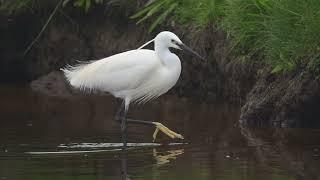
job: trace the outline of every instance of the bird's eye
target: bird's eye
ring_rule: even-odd
[[[175,40],[171,39],[171,42],[175,44],[177,42]]]

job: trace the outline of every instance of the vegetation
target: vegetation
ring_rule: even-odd
[[[1,9],[4,10],[11,12],[9,13],[13,13],[13,12],[25,9],[32,9],[41,6],[43,6],[43,4],[48,4],[49,1],[33,0],[4,0],[0,2],[1,4]],[[64,7],[70,4],[71,4],[75,7],[81,8],[85,10],[87,12],[92,5],[95,4],[102,4],[104,0],[56,0],[52,2],[58,3],[62,3],[62,7]]]
[[[295,0],[174,0],[155,0],[137,13],[131,18],[140,18],[140,23],[148,18],[157,17],[150,28],[150,32],[159,24],[163,22],[165,17],[172,13],[173,18],[182,24],[192,25],[200,29],[206,27],[213,22],[226,32],[232,44],[231,48],[236,54],[240,54],[252,56],[258,53],[262,54],[265,58],[273,67],[274,73],[286,70],[291,70],[303,62],[309,63],[311,67],[318,69],[320,42],[320,0],[307,0],[303,1]]]
[[[156,27],[164,22],[168,17],[182,25],[192,26],[196,29],[200,30],[209,27],[213,24],[226,32],[227,36],[230,40],[231,44],[231,48],[235,55],[243,55],[249,57],[258,54],[263,55],[268,63],[272,65],[274,73],[286,70],[291,70],[303,63],[307,63],[309,67],[320,72],[319,62],[320,52],[320,0],[306,0],[302,1],[298,0],[153,0],[148,3],[135,14],[130,17],[137,20],[138,24],[151,18],[149,31],[153,31]],[[33,0],[0,0],[1,9],[11,12],[23,9],[31,9],[44,3],[48,2],[57,4],[61,3],[60,7],[72,6],[88,12],[93,5],[100,5],[104,3],[109,3],[122,2],[122,5],[132,3],[131,1],[117,0],[57,0],[53,1]]]
[[[156,20],[150,25],[149,32],[154,30],[156,26],[162,23],[169,15],[173,15],[175,20],[176,20],[181,24],[190,25],[190,22],[194,26],[201,28],[213,22],[218,20],[222,15],[222,5],[225,0],[155,0],[139,11],[130,18],[136,19],[134,18],[140,18],[137,23],[140,23],[146,20],[146,19],[156,17]]]
[[[107,1],[105,0],[55,0],[51,1],[37,0],[0,0],[0,11],[3,11],[9,14],[12,14],[20,12],[24,10],[28,10],[32,11],[36,9],[41,9],[41,8],[49,6],[50,8],[54,3],[55,7],[48,18],[47,19],[41,30],[35,38],[29,45],[24,52],[24,55],[28,53],[29,51],[38,40],[41,36],[49,24],[60,8],[63,8],[71,4],[75,7],[79,8],[84,9],[85,12],[88,12],[92,5],[95,4],[104,4],[102,3]],[[118,0],[109,0],[107,4],[111,4],[120,6],[124,6],[128,4],[132,4],[132,1]]]

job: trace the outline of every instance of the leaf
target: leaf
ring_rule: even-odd
[[[85,3],[85,12],[89,12],[88,11],[91,5],[91,0],[86,0]]]
[[[141,23],[142,22],[148,18],[161,9],[161,5],[164,3],[160,3],[158,4],[154,6],[152,6],[154,7],[150,9],[146,15],[137,22],[137,24]],[[165,2],[164,0],[163,2]]]
[[[277,73],[283,70],[283,66],[281,65],[276,65],[275,67],[271,72],[272,74]]]
[[[175,8],[178,4],[179,3],[174,3],[154,21],[148,30],[148,32],[152,32],[156,26],[160,24]]]
[[[161,4],[165,2],[164,0],[157,0],[159,1],[155,1],[147,6],[143,9],[139,11],[131,16],[129,17],[132,19],[138,18],[139,17],[145,14],[155,6],[158,4]]]
[[[73,5],[77,7],[83,7],[85,2],[85,0],[78,0],[74,2]]]
[[[62,7],[64,7],[71,1],[69,0],[64,0],[62,4]]]

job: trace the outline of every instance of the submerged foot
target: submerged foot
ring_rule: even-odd
[[[153,134],[153,142],[155,142],[155,140],[159,131],[159,130],[163,132],[165,134],[169,136],[169,137],[173,139],[175,138],[184,139],[184,137],[182,135],[175,132],[171,130],[162,124],[158,122],[152,122],[155,126],[156,128]]]

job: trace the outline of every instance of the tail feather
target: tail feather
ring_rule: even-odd
[[[90,73],[89,73],[92,68],[90,68],[90,64],[93,63],[92,61],[90,62],[86,62],[84,63],[82,62],[74,66],[68,65],[65,67],[60,69],[64,74],[67,80],[70,84],[72,86],[76,88],[89,90],[94,88],[92,83],[88,78],[90,77]]]

